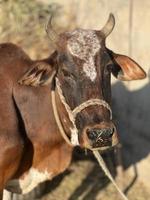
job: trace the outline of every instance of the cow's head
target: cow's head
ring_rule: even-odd
[[[111,14],[104,28],[100,30],[93,30],[77,29],[73,31],[62,33],[56,36],[53,30],[49,28],[49,37],[55,39],[54,44],[55,42],[56,49],[55,53],[51,57],[51,65],[47,64],[43,66],[43,64],[35,66],[28,72],[23,77],[20,82],[24,84],[37,86],[49,84],[53,80],[57,80],[56,82],[60,89],[66,103],[72,112],[74,109],[82,107],[75,115],[75,125],[78,131],[79,142],[81,146],[89,148],[101,148],[103,149],[115,145],[117,142],[116,128],[111,118],[111,111],[109,106],[111,105],[111,85],[110,83],[111,71],[117,79],[127,81],[141,79],[145,78],[145,73],[141,67],[137,63],[127,56],[117,54],[106,48],[105,43],[106,38],[113,30],[115,23],[114,16]],[[96,102],[92,104],[92,100]]]

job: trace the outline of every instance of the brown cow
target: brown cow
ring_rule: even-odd
[[[7,43],[0,45],[0,83],[1,87],[0,94],[0,172],[0,191],[6,188],[10,191],[24,194],[30,191],[41,182],[51,179],[66,169],[70,163],[73,146],[78,145],[84,148],[95,149],[93,148],[105,149],[111,147],[117,143],[116,129],[111,116],[111,93],[110,76],[111,72],[120,80],[133,80],[145,78],[145,73],[141,67],[129,57],[122,55],[116,54],[105,47],[105,38],[112,32],[115,23],[113,15],[110,15],[109,19],[102,30],[91,30],[77,29],[73,31],[63,33],[56,37],[52,29],[48,29],[49,37],[53,36],[54,41],[56,48],[55,52],[49,57],[43,60],[33,61],[26,55],[22,49],[13,44]],[[38,86],[32,87],[27,85]],[[51,93],[53,94],[51,99]]]

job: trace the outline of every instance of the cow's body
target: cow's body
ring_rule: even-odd
[[[52,178],[67,168],[70,162],[73,145],[80,145],[81,147],[93,150],[98,149],[102,150],[113,146],[117,144],[117,134],[115,126],[112,120],[111,101],[111,87],[110,83],[111,71],[118,80],[135,80],[145,78],[145,72],[137,63],[127,56],[116,54],[105,47],[105,40],[112,31],[115,23],[113,15],[111,15],[102,30],[91,30],[77,29],[73,31],[60,34],[55,41],[56,48],[54,53],[44,60],[37,61],[33,61],[18,47],[12,44],[1,44],[0,47],[0,192],[5,188],[11,191],[25,194],[32,190],[39,183]],[[54,40],[55,31],[50,31],[53,37]]]
[[[28,70],[33,63],[33,61],[18,47],[12,44],[0,44],[0,83],[1,87],[0,96],[0,145],[1,149],[0,154],[0,191],[6,186],[6,183],[8,183],[8,188],[15,192],[26,193],[32,190],[40,182],[50,179],[66,169],[66,168],[70,162],[71,156],[72,148],[67,145],[59,133],[52,111],[50,87],[46,86],[41,88],[37,88],[22,86],[18,85],[18,80],[24,72]],[[14,181],[7,181],[11,179],[15,179]],[[16,188],[11,188],[13,184]]]

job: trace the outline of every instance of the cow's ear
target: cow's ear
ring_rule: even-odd
[[[145,72],[134,60],[127,56],[123,55],[116,54],[111,51],[109,52],[112,60],[113,61],[112,70],[113,75],[118,79],[124,81],[129,81],[133,80],[144,79],[146,77],[146,73]]]
[[[42,86],[50,84],[53,79],[54,75],[55,77],[56,71],[57,71],[55,62],[54,57],[54,55],[51,55],[53,56],[49,58],[44,60],[39,61],[35,61],[27,71],[19,80],[19,84],[24,85],[33,86],[37,87],[38,86]]]

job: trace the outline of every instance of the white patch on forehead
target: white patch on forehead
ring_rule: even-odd
[[[78,57],[83,60],[84,60],[83,69],[83,70],[88,78],[89,77],[93,82],[95,80],[97,75],[96,70],[95,62],[94,61],[94,57],[99,50],[101,46],[97,36],[95,32],[91,30],[85,30],[79,29],[77,30],[76,30],[71,33],[71,37],[68,42],[68,48],[72,55],[74,55]]]
[[[47,171],[41,172],[40,172],[36,169],[35,168],[31,168],[27,174],[25,175],[23,179],[21,179],[17,180],[17,179],[9,181],[7,185],[7,187],[11,189],[12,187],[12,191],[21,192],[22,194],[26,194],[31,191],[40,183],[45,182],[43,181],[50,180],[52,177],[53,173],[48,173]]]

